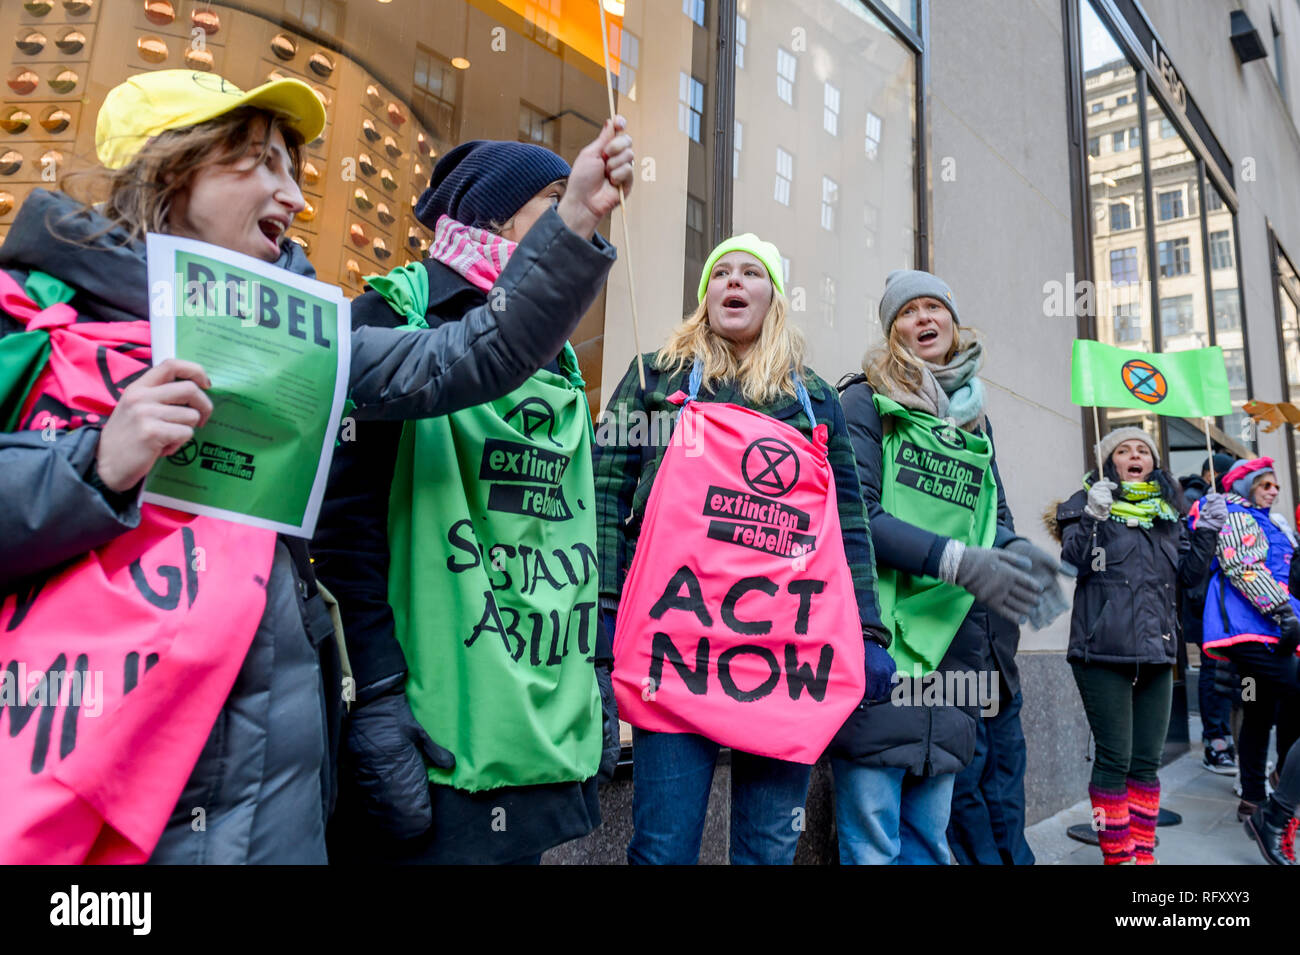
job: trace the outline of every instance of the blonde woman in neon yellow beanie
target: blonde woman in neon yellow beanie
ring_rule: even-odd
[[[635,425],[668,420],[679,408],[668,396],[691,392],[701,402],[727,402],[767,414],[811,437],[815,426],[825,426],[842,535],[865,645],[868,696],[887,697],[894,665],[885,648],[891,638],[880,623],[870,542],[849,437],[835,389],[804,365],[804,337],[789,319],[779,250],[751,233],[730,238],[712,251],[700,276],[697,308],[672,332],[663,348],[645,355],[646,387],[640,388],[635,360],[615,390],[597,427],[595,474],[602,624],[611,640],[627,573],[638,545],[650,546],[641,525],[669,437],[666,429]],[[704,735],[634,729],[634,834],[627,851],[633,864],[693,864],[698,860],[708,798],[720,744]],[[792,820],[802,814],[811,766],[740,751],[732,746],[730,860],[736,864],[790,864],[800,835]],[[664,695],[680,690],[680,684],[664,684]],[[700,370],[696,387],[692,389],[692,368]]]

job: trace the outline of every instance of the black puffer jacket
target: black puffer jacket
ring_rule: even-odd
[[[266,608],[236,681],[150,861],[174,863],[324,863],[324,823],[333,799],[332,738],[336,737],[342,693],[331,623],[315,586],[303,543],[279,537],[268,587]],[[490,400],[517,387],[561,346],[598,292],[616,256],[608,244],[590,242],[569,231],[552,209],[543,215],[518,249],[498,282],[509,308],[477,308],[462,321],[431,332],[373,328],[354,334],[349,386],[357,420],[433,416]],[[141,520],[136,493],[103,492],[91,483],[100,430],[88,425],[45,439],[39,431],[0,434],[0,596],[43,579],[65,563],[135,528]],[[63,195],[35,189],[20,209],[0,251],[0,265],[22,283],[32,269],[49,273],[77,290],[71,303],[83,320],[105,322],[146,320],[150,314],[144,243],[127,241],[122,232]],[[287,242],[278,266],[309,277],[315,273],[297,246]],[[0,337],[22,331],[22,326],[0,311]],[[205,825],[196,829],[194,808],[203,808]],[[53,222],[68,241],[50,235]]]
[[[1150,530],[1109,519],[1100,522],[1085,512],[1087,493],[1081,489],[1056,508],[1056,528],[1062,544],[1062,560],[1078,569],[1067,658],[1083,662],[1172,664],[1176,658],[1176,642],[1179,638],[1178,588],[1192,589],[1203,582],[1214,554],[1218,532],[1202,527],[1189,535],[1184,520],[1155,520]]]
[[[904,768],[916,776],[959,772],[973,758],[978,710],[976,706],[932,705],[898,706],[887,700],[858,707],[832,743],[833,752],[866,766]],[[913,574],[937,577],[940,558],[948,539],[891,515],[881,506],[882,450],[882,422],[872,399],[873,392],[860,375],[842,392],[841,399],[851,438],[878,562]],[[968,612],[939,666],[938,672],[1001,673],[1002,693],[1018,692],[1018,674],[1014,659],[1019,639],[1019,626],[993,614],[977,602]],[[998,525],[994,545],[1000,547],[1017,538],[994,457],[992,467],[998,498]],[[986,419],[985,434],[992,443],[992,430]]]

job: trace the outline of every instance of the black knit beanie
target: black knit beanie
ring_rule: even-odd
[[[441,157],[434,168],[429,186],[420,197],[415,210],[417,218],[429,229],[434,229],[439,218],[444,214],[463,224],[486,229],[492,223],[506,223],[530,199],[552,182],[569,177],[570,167],[560,156],[543,147],[519,142],[477,140],[461,144]]]

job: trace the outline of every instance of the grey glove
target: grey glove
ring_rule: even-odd
[[[1114,482],[1104,479],[1100,479],[1094,483],[1088,491],[1085,512],[1100,522],[1108,519],[1114,502],[1113,493],[1117,486]]]
[[[1043,589],[1028,616],[1028,621],[1035,630],[1041,630],[1047,626],[1070,606],[1066,600],[1056,575],[1064,572],[1058,560],[1023,538],[1017,538],[1005,544],[1005,550],[1026,558],[1032,563],[1030,573]]]
[[[940,578],[964,588],[989,610],[1012,621],[1024,622],[1034,608],[1043,588],[1030,572],[1033,565],[1029,558],[1000,549],[969,547],[956,540],[950,540],[940,560]]]
[[[1204,527],[1217,532],[1223,528],[1228,518],[1228,513],[1225,496],[1218,493],[1208,493],[1202,498],[1196,523],[1196,529]]]

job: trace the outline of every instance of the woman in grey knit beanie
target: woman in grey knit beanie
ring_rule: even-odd
[[[864,373],[843,389],[842,403],[851,434],[879,568],[882,611],[896,635],[892,651],[909,676],[900,683],[894,706],[860,707],[842,729],[832,749],[841,863],[867,864],[947,864],[954,853],[960,864],[1032,864],[1034,858],[1024,837],[1024,738],[1019,721],[1020,697],[1014,659],[1019,623],[1031,618],[1040,627],[1054,614],[1041,598],[1059,568],[1055,559],[1015,533],[997,472],[980,378],[981,345],[960,327],[956,297],[943,279],[922,270],[891,272],[879,305],[886,341],[866,357]],[[993,675],[993,696],[977,719],[970,701],[952,693],[921,705],[898,705],[898,695],[916,700],[916,690],[934,670]],[[979,736],[981,753],[1000,752],[997,765],[973,762]],[[1055,582],[1056,614],[1067,606]],[[995,828],[988,806],[996,806],[1001,818]]]

